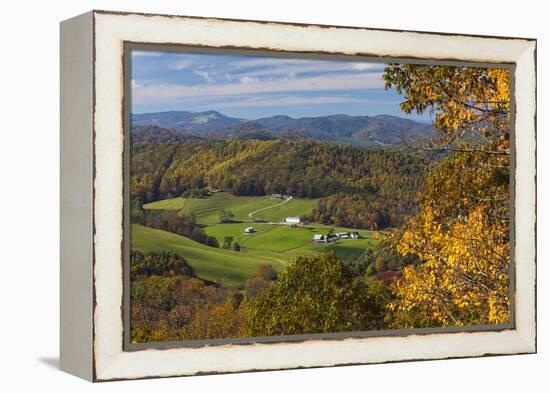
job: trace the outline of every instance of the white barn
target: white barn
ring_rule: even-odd
[[[300,221],[300,217],[286,217],[285,220],[286,223],[293,224],[298,224],[302,221]]]
[[[316,234],[315,236],[314,234],[313,241],[315,242],[319,242],[317,243],[324,242],[322,243],[326,242],[326,240],[325,236],[320,234]]]

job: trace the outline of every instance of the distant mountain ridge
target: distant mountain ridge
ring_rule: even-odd
[[[184,131],[195,132],[199,133],[209,131],[219,130],[243,121],[240,119],[232,118],[215,111],[196,112],[184,111],[169,111],[167,112],[148,113],[136,114],[132,114],[131,118],[132,128],[139,126],[156,126],[164,128],[169,128]]]
[[[313,117],[294,118],[283,115],[273,116],[254,120],[250,120],[228,117],[216,111],[195,112],[183,111],[171,111],[167,112],[132,114],[132,136],[135,141],[147,140],[151,141],[197,139],[258,139],[262,140],[277,139],[293,140],[306,139],[367,146],[388,146],[402,144],[405,140],[414,141],[432,136],[434,132],[432,125],[389,115],[365,116],[354,116],[341,114]],[[162,137],[155,136],[155,131],[162,133]]]

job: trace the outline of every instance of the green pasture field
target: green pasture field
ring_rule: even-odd
[[[210,247],[194,241],[188,238],[164,231],[133,224],[131,228],[131,249],[143,252],[159,252],[164,251],[173,252],[183,257],[193,268],[199,277],[213,281],[218,281],[225,286],[242,288],[247,279],[254,275],[260,263],[271,264],[277,269],[281,269],[285,264],[285,260],[274,253],[264,252],[239,252]]]
[[[233,220],[241,222],[253,222],[259,220],[271,222],[283,222],[286,217],[293,216],[301,216],[310,212],[316,204],[317,199],[307,199],[293,198],[284,203],[284,199],[275,199],[268,196],[251,197],[249,196],[235,196],[229,193],[224,192],[220,192],[204,198],[183,198],[179,197],[175,198],[162,200],[146,204],[142,207],[146,209],[151,209],[178,210],[187,215],[194,214],[198,224],[205,225],[212,225],[220,222],[219,213],[221,209],[230,210],[234,215]]]
[[[142,252],[153,251],[169,251],[179,254],[193,267],[198,276],[211,281],[218,281],[225,286],[243,288],[246,280],[254,275],[259,264],[272,264],[277,270],[281,270],[287,262],[298,255],[318,253],[326,249],[333,250],[343,261],[359,256],[368,248],[379,242],[373,237],[374,231],[352,229],[319,224],[303,225],[293,225],[277,224],[289,216],[301,216],[308,213],[315,205],[316,200],[292,198],[282,205],[283,200],[266,197],[244,197],[234,196],[228,193],[218,193],[205,198],[175,198],[155,202],[145,205],[145,209],[176,209],[185,214],[194,214],[208,235],[216,237],[220,245],[224,243],[225,237],[230,237],[241,246],[241,252],[210,247],[175,234],[134,224],[131,233],[131,248]],[[361,234],[362,239],[343,239],[327,244],[313,242],[313,235],[357,231]],[[235,223],[219,223],[219,213],[221,209],[231,210],[234,214]],[[254,233],[244,233],[247,227],[254,227]],[[261,219],[266,222],[254,222],[254,219]]]
[[[338,256],[344,260],[361,255],[365,249],[371,247],[379,241],[372,238],[372,231],[360,231],[363,239],[347,239],[325,244],[312,242],[313,235],[317,233],[325,234],[330,227],[323,226],[301,227],[293,227],[286,225],[254,224],[241,224],[219,224],[206,227],[205,230],[208,234],[217,238],[221,245],[225,236],[230,236],[241,245],[241,252],[210,247],[181,236],[167,232],[134,224],[131,233],[131,248],[142,252],[153,251],[168,251],[176,253],[183,257],[194,269],[198,276],[211,281],[218,281],[225,286],[242,288],[248,278],[254,275],[259,264],[272,264],[277,270],[281,270],[287,262],[297,255],[309,254],[321,252],[325,249],[333,250]],[[244,229],[251,225],[258,231],[251,234],[245,234]],[[344,230],[340,227],[337,231]]]
[[[144,209],[176,209],[187,215],[194,214],[198,224],[207,225],[215,224],[220,222],[219,213],[221,209],[230,210],[234,215],[233,220],[242,222],[253,221],[253,218],[249,217],[249,213],[262,208],[278,204],[282,201],[264,196],[257,197],[241,196],[235,196],[229,193],[221,192],[202,198],[189,198],[185,199],[181,197],[157,201],[144,205]]]
[[[299,217],[309,213],[315,206],[317,202],[317,199],[307,199],[291,198],[289,201],[259,212],[255,213],[254,217],[267,222],[284,222],[285,217]]]

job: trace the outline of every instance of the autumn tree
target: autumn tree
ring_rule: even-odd
[[[168,252],[164,252],[156,253],[152,252],[146,253],[142,253],[138,251],[131,251],[130,256],[130,276],[132,280],[144,276],[150,276],[154,275],[161,276],[175,276],[179,275],[191,277],[195,277],[194,271],[183,258],[176,254]]]
[[[219,219],[221,223],[227,223],[232,222],[232,221],[234,218],[234,214],[231,210],[227,209],[221,209],[219,212]]]
[[[338,332],[377,329],[385,327],[385,308],[389,294],[386,287],[375,279],[370,280],[361,276],[357,277],[332,251],[317,255],[300,256],[290,263],[273,284],[259,293],[255,301],[251,303],[248,315],[248,327],[250,336],[262,336]]]
[[[217,239],[212,236],[208,236],[202,227],[196,224],[194,215],[189,216],[175,210],[164,210],[158,209],[143,210],[142,216],[132,216],[132,222],[141,224],[145,226],[170,232],[187,237],[200,243],[217,248],[219,245]]]
[[[277,273],[273,266],[269,264],[259,264],[256,274],[246,281],[245,288],[246,292],[249,298],[254,298],[263,290],[273,284],[273,283],[277,278]]]
[[[172,341],[194,339],[241,337],[246,335],[246,322],[247,304],[243,301],[243,296],[234,289],[218,287],[195,277],[185,276],[181,274],[172,274],[156,275],[154,271],[152,275],[142,275],[132,278],[130,294],[131,300],[131,342]],[[158,258],[158,255],[151,255],[146,254],[145,258]]]
[[[405,64],[387,66],[383,75],[387,89],[394,88],[399,93],[404,95],[404,101],[399,105],[405,113],[423,113],[427,111],[434,117],[434,126],[439,133],[438,144],[440,149],[447,149],[451,151],[468,151],[476,150],[489,155],[509,156],[510,76],[508,70],[495,68],[440,66]],[[472,140],[478,142],[478,148],[460,148],[472,144]],[[458,145],[455,150],[452,145]],[[472,135],[476,138],[467,138]]]
[[[406,113],[430,111],[434,118],[434,125],[440,136],[437,140],[422,148],[443,150],[449,154],[430,174],[421,193],[419,214],[407,223],[397,242],[397,249],[401,254],[416,254],[422,262],[418,267],[407,266],[394,288],[396,299],[389,304],[395,327],[406,328],[436,326],[459,326],[471,324],[500,324],[509,322],[509,270],[510,264],[509,227],[510,86],[509,71],[501,69],[487,68],[414,65],[389,65],[384,74],[387,89],[392,87],[405,96],[400,108]]]
[[[232,301],[227,301],[222,305],[208,304],[206,308],[197,309],[190,323],[182,327],[179,335],[184,339],[202,339],[231,338],[246,337],[246,325],[244,324],[246,311],[246,305],[236,306]]]
[[[274,281],[276,280],[278,276],[277,272],[273,266],[274,265],[268,264],[263,264],[263,263],[258,265],[256,276],[257,276],[267,281]]]
[[[224,240],[222,246],[223,249],[230,249],[231,245],[233,241],[234,240],[232,236],[224,236]]]

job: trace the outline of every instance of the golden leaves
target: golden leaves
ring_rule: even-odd
[[[398,246],[399,252],[403,254],[415,253],[425,262],[417,269],[411,266],[405,269],[401,278],[393,287],[398,299],[390,306],[391,310],[404,312],[421,310],[432,317],[425,324],[434,323],[441,326],[476,324],[496,324],[507,323],[509,319],[509,244],[507,238],[508,225],[502,223],[498,224],[490,220],[484,207],[478,206],[471,211],[465,219],[454,222],[448,229],[434,221],[430,207],[423,211],[404,233]]]
[[[435,117],[434,125],[441,134],[441,143],[445,148],[451,143],[457,152],[441,162],[429,176],[420,198],[420,213],[407,224],[396,248],[402,254],[416,254],[423,262],[419,267],[407,267],[393,288],[396,298],[389,306],[396,327],[459,326],[473,324],[500,324],[509,322],[509,272],[510,260],[509,237],[509,135],[510,107],[510,73],[507,69],[416,65],[391,65],[384,73],[387,88],[392,87],[406,96],[400,107],[406,112],[429,110]]]
[[[498,150],[509,154],[510,86],[510,73],[507,69],[472,67],[437,66],[406,64],[395,64],[386,68],[384,75],[386,88],[395,88],[397,92],[405,95],[405,99],[401,104],[401,109],[407,113],[416,112],[421,113],[428,110],[434,115],[434,126],[441,134],[443,143],[457,142],[472,134],[498,142]]]

